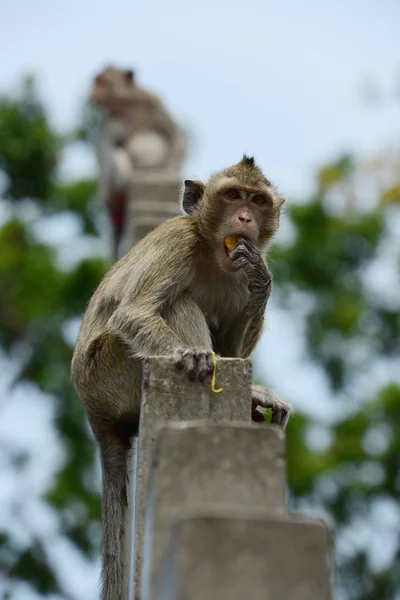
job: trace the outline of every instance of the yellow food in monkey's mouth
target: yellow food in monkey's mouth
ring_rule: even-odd
[[[230,251],[234,248],[238,241],[238,238],[234,236],[227,236],[224,241],[225,245]]]

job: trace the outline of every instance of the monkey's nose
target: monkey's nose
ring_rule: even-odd
[[[252,220],[253,219],[249,216],[243,215],[239,215],[239,221],[241,221],[243,223],[250,223]]]

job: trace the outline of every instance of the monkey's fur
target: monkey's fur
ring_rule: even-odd
[[[134,71],[113,67],[107,67],[95,77],[89,99],[96,106],[106,112],[106,119],[101,128],[96,146],[96,152],[99,169],[99,183],[98,190],[99,202],[107,208],[112,228],[112,260],[118,260],[121,242],[125,230],[128,195],[128,191],[139,171],[161,170],[168,179],[172,174],[179,179],[179,170],[184,159],[185,147],[185,140],[182,132],[158,96],[136,85]]]
[[[121,600],[123,575],[124,524],[123,515],[126,502],[126,467],[127,453],[132,437],[137,434],[140,404],[142,359],[149,355],[173,355],[177,367],[185,370],[189,378],[205,379],[212,370],[212,350],[225,357],[249,357],[261,334],[265,309],[271,290],[271,277],[262,252],[278,228],[281,206],[284,201],[251,158],[244,156],[239,163],[212,176],[206,184],[196,181],[185,181],[182,204],[186,215],[170,219],[149,234],[112,267],[95,292],[84,316],[72,362],[73,381],[100,447],[103,477],[102,600]],[[272,408],[272,421],[285,429],[291,410],[290,405],[270,389],[254,385],[252,396],[253,408],[260,405]],[[225,237],[234,235],[239,241],[230,253],[224,245]]]

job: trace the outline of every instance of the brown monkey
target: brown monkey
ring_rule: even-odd
[[[265,309],[271,290],[271,276],[263,256],[263,250],[278,228],[281,206],[284,200],[255,164],[254,159],[244,156],[239,163],[212,176],[207,183],[185,180],[182,205],[187,216],[178,216],[163,223],[144,238],[113,266],[93,295],[82,323],[72,363],[73,381],[87,412],[89,420],[100,447],[103,472],[103,600],[121,600],[124,533],[123,513],[126,496],[125,484],[127,452],[131,438],[137,433],[139,413],[142,359],[149,355],[174,355],[176,367],[184,370],[190,378],[204,380],[212,370],[212,350],[225,357],[248,357],[256,345],[262,329]],[[290,405],[269,389],[255,385],[252,396],[253,407],[260,405],[272,408],[272,421],[285,429],[291,410]],[[232,235],[238,240],[232,251],[227,248],[225,239]]]
[[[136,85],[134,71],[108,67],[95,77],[89,99],[95,105],[105,111],[107,117],[101,129],[96,149],[99,168],[99,201],[107,207],[112,229],[112,259],[117,260],[126,223],[128,188],[135,179],[135,172],[153,169],[161,169],[164,174],[168,171],[174,174],[179,180],[179,171],[184,158],[184,139],[181,131],[158,96]]]
[[[158,96],[137,86],[133,70],[124,70],[114,67],[108,67],[95,77],[90,97],[92,103],[105,109],[109,115],[121,118],[127,123],[132,132],[155,130],[170,142],[176,134],[176,124]]]

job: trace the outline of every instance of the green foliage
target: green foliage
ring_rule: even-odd
[[[76,213],[82,218],[83,233],[90,235],[96,234],[93,220],[93,216],[95,211],[95,195],[96,185],[94,180],[82,180],[69,183],[62,183],[56,182],[53,188],[53,194],[50,208],[51,212],[64,211],[71,211]]]
[[[71,320],[80,316],[108,265],[101,259],[84,259],[68,271],[59,269],[55,249],[36,239],[30,221],[25,218],[25,197],[34,198],[38,222],[42,216],[72,212],[81,218],[83,232],[89,235],[96,232],[93,221],[94,209],[95,182],[91,180],[62,183],[55,178],[61,154],[69,139],[54,132],[50,125],[46,110],[38,98],[34,82],[28,79],[17,98],[0,97],[0,165],[7,178],[4,203],[11,207],[18,201],[11,218],[0,228],[0,345],[12,357],[20,357],[20,369],[14,384],[27,380],[51,396],[55,415],[55,426],[64,446],[65,458],[45,495],[45,500],[58,512],[60,533],[69,539],[83,553],[93,557],[98,554],[99,536],[92,533],[99,528],[100,506],[95,465],[95,448],[88,429],[82,408],[71,385],[70,368],[72,349],[63,332]],[[63,593],[45,547],[44,540],[35,540],[30,547],[21,549],[12,537],[4,533],[1,540],[0,567],[10,582],[21,579],[27,581],[41,594]]]
[[[20,95],[16,98],[0,97],[0,168],[7,174],[8,180],[5,192],[7,197],[11,200],[17,201],[28,196],[40,199],[44,201],[48,199],[57,164],[57,153],[61,145],[61,138],[52,131],[46,112],[38,97],[33,79],[29,77],[24,80]]]
[[[322,193],[328,189],[333,185],[348,179],[352,174],[354,172],[355,164],[353,157],[349,155],[344,155],[334,162],[319,169],[317,173],[317,182],[318,188]]]
[[[314,308],[307,321],[307,341],[311,356],[325,368],[333,389],[338,391],[349,382],[346,346],[353,339],[369,339],[371,322],[379,320],[382,324],[392,317],[392,324],[397,318],[382,307],[377,306],[368,296],[363,283],[364,272],[376,255],[379,244],[385,234],[383,213],[378,209],[350,220],[346,215],[331,215],[324,202],[324,196],[305,205],[293,205],[288,213],[296,230],[296,239],[291,245],[276,248],[273,256],[281,301],[289,306],[292,290],[305,292],[312,296]],[[396,329],[388,327],[385,335],[374,339],[376,351],[385,354],[390,348],[399,349]]]
[[[47,563],[46,553],[42,545],[39,541],[35,541],[30,548],[25,550],[19,555],[17,560],[13,563],[8,575],[12,579],[18,579],[29,580],[37,590],[39,592],[45,595],[53,591],[58,591],[58,586],[53,572],[51,568]]]
[[[383,205],[396,204],[400,204],[400,183],[396,183],[396,184],[387,189],[382,195],[381,198],[381,204]]]
[[[18,339],[26,335],[27,328],[33,328],[38,321],[48,318],[57,308],[59,300],[60,276],[53,263],[53,251],[46,246],[34,242],[23,224],[17,220],[11,220],[0,230],[0,243],[2,250],[0,257],[0,304],[2,308],[0,319],[1,327],[1,340],[7,346]],[[42,294],[44,281],[46,281],[47,294]]]
[[[391,501],[397,504],[400,476],[400,391],[399,378],[374,392],[373,370],[376,363],[400,357],[400,316],[398,310],[389,307],[386,290],[378,287],[373,291],[365,284],[365,275],[375,260],[382,246],[392,243],[392,253],[398,250],[388,236],[386,205],[381,199],[392,195],[392,186],[382,193],[368,212],[349,211],[345,202],[332,208],[332,199],[343,196],[343,182],[354,199],[359,192],[352,180],[357,162],[347,157],[321,170],[318,175],[319,195],[306,204],[295,204],[289,207],[289,217],[296,233],[292,242],[273,248],[273,262],[277,295],[281,304],[289,310],[295,310],[301,298],[310,302],[306,312],[306,342],[309,356],[323,368],[332,391],[342,398],[351,398],[356,401],[349,416],[338,414],[336,422],[323,427],[322,438],[326,437],[324,450],[316,450],[307,441],[315,423],[304,415],[296,415],[288,426],[288,476],[294,506],[302,506],[306,503],[315,508],[322,508],[333,518],[338,539],[362,519],[371,526],[377,541],[383,529],[378,519],[375,524],[371,516],[377,504]],[[360,548],[356,544],[345,559],[338,553],[337,585],[346,600],[392,600],[400,591],[400,571],[395,567],[400,557],[400,536],[390,566],[377,568],[371,567],[371,557],[379,553],[378,542]],[[370,392],[366,398],[361,395],[361,383],[370,370]],[[388,281],[388,290],[392,291],[396,281]]]

